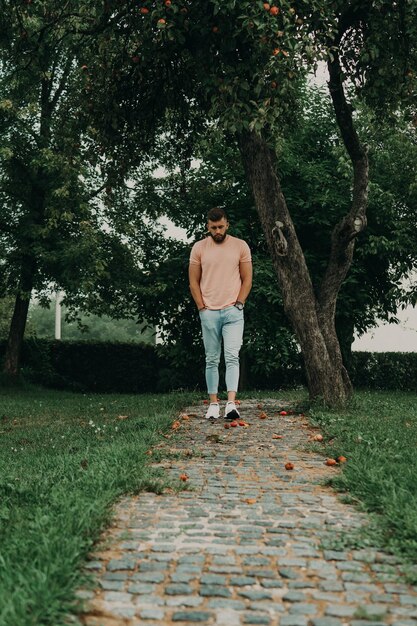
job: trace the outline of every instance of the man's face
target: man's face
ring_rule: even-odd
[[[211,236],[216,243],[222,243],[225,239],[227,231],[229,224],[225,218],[220,219],[222,220],[217,221],[213,221],[209,220],[207,226],[209,232]]]

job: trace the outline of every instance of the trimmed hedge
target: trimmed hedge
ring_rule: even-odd
[[[417,391],[417,353],[411,352],[385,352],[381,353],[363,352],[352,352],[352,364],[349,372],[353,383],[354,387],[363,387],[371,389],[390,390]]]
[[[82,391],[139,393],[152,392],[164,392],[181,389],[205,390],[204,357],[202,352],[198,355],[181,347],[143,344],[78,341],[60,341],[45,339],[28,338],[24,343],[22,354],[22,375],[26,380],[49,387]],[[241,389],[275,389],[304,383],[301,364],[279,365],[264,372],[255,367],[251,356],[242,351],[241,360]],[[224,380],[224,365],[221,361],[220,368],[221,385]],[[4,340],[0,345],[0,359],[4,356],[5,346]]]
[[[161,366],[161,360],[153,345],[146,344],[114,343],[104,342],[96,343],[84,341],[59,341],[43,339],[29,339],[24,342],[22,354],[22,373],[25,379],[50,387],[83,391],[110,392],[136,392],[140,393],[157,391],[159,370]],[[5,345],[4,341],[0,346],[0,354],[4,355]]]
[[[205,390],[203,355],[196,357],[192,355],[187,359],[178,347],[156,346],[145,344],[74,341],[60,341],[32,338],[25,340],[22,355],[22,375],[29,381],[50,387],[83,391],[134,393],[159,392],[181,389]],[[382,353],[352,352],[350,374],[354,387],[363,387],[373,389],[417,390],[417,353]],[[249,354],[242,353],[241,384],[242,389],[276,389],[306,384],[300,358],[289,364],[274,367],[265,372],[259,371]],[[0,342],[0,358],[4,356],[5,342]]]

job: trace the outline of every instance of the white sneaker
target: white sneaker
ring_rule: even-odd
[[[206,419],[211,419],[209,418],[218,419],[220,416],[220,410],[219,403],[210,403],[210,404],[206,413],[205,418]]]
[[[236,403],[232,401],[228,401],[225,407],[224,418],[228,420],[235,420],[240,418],[240,415],[236,407]]]

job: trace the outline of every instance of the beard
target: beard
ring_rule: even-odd
[[[221,234],[218,233],[214,235],[210,232],[210,235],[215,242],[216,243],[220,244],[221,243],[225,240],[227,233]]]

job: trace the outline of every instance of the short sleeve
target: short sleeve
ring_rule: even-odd
[[[244,241],[241,242],[240,258],[240,262],[247,263],[245,262],[250,262],[252,261],[250,248],[249,248],[248,244]]]
[[[201,264],[201,252],[200,247],[198,243],[194,244],[191,250],[190,257],[190,265],[196,265],[200,266]]]

